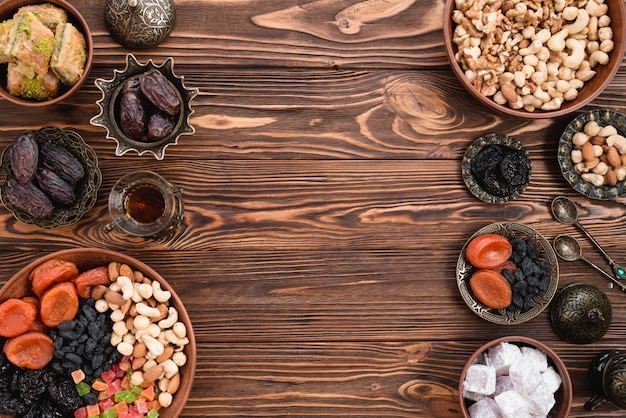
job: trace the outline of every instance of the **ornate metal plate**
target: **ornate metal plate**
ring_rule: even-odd
[[[626,135],[626,116],[608,109],[599,109],[590,111],[579,115],[569,123],[560,137],[557,154],[558,161],[562,174],[569,184],[578,192],[590,198],[603,200],[614,199],[623,195],[626,193],[626,180],[619,182],[614,186],[596,186],[582,179],[579,173],[577,173],[571,160],[571,152],[573,148],[572,139],[575,133],[582,131],[586,123],[590,121],[595,121],[601,126],[613,125],[622,136]]]
[[[76,223],[84,214],[94,206],[97,200],[97,193],[102,181],[102,176],[98,164],[98,159],[94,150],[84,142],[83,138],[76,132],[69,130],[64,130],[49,125],[33,132],[38,145],[48,141],[64,147],[79,159],[85,170],[85,177],[76,185],[76,202],[70,207],[55,207],[51,217],[44,219],[35,218],[26,212],[14,206],[5,196],[5,190],[8,182],[12,177],[11,163],[9,155],[10,145],[2,152],[0,171],[4,174],[4,178],[0,184],[0,198],[4,206],[13,213],[16,219],[25,224],[32,224],[43,229],[51,229]]]
[[[464,301],[472,311],[482,318],[493,323],[505,325],[513,325],[525,322],[534,318],[546,308],[554,296],[558,286],[559,269],[556,255],[551,245],[543,236],[533,229],[525,225],[511,222],[502,222],[488,225],[482,228],[470,237],[462,249],[457,262],[456,275],[458,288]],[[466,250],[469,243],[476,236],[490,233],[499,234],[509,239],[518,238],[527,238],[534,242],[540,256],[546,259],[552,267],[548,273],[549,283],[547,290],[533,299],[533,306],[528,310],[524,312],[519,311],[509,312],[505,309],[494,309],[486,306],[476,300],[469,285],[469,279],[477,269],[466,259]]]
[[[471,193],[479,199],[485,202],[497,204],[503,204],[518,197],[527,188],[528,182],[520,186],[510,195],[503,197],[493,195],[484,190],[478,183],[472,174],[470,166],[472,160],[485,146],[492,145],[502,145],[515,150],[522,150],[526,155],[530,165],[530,159],[527,152],[520,142],[507,135],[494,133],[482,136],[474,141],[468,148],[465,153],[462,161],[461,170],[464,181]],[[529,174],[529,180],[532,173],[532,168]]]

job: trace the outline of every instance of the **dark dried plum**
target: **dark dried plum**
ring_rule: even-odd
[[[50,397],[59,408],[65,411],[72,411],[82,406],[82,401],[76,390],[75,385],[73,382],[67,379],[56,379],[58,380],[48,385],[48,392]]]
[[[481,149],[470,162],[470,172],[480,186],[486,191],[494,196],[503,197],[507,197],[514,193],[516,189],[528,183],[530,176],[530,162],[526,154],[523,150],[517,150],[501,144],[490,144]]]
[[[8,392],[4,392],[0,391],[0,413],[4,414],[13,415],[20,415],[26,412],[29,406],[25,404],[20,399],[15,397]]]
[[[24,403],[29,405],[34,403],[43,395],[46,390],[46,386],[50,381],[49,375],[46,369],[39,369],[35,370],[24,370],[19,377],[19,391],[21,399]]]
[[[26,183],[33,180],[38,165],[39,151],[37,143],[32,132],[24,132],[16,137],[13,141],[10,154],[11,168],[14,178],[21,183]]]

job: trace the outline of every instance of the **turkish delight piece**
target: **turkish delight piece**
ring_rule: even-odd
[[[493,398],[498,405],[503,418],[531,418],[529,402],[526,397],[514,390],[510,390],[502,393]]]
[[[496,369],[496,375],[503,375],[508,373],[509,367],[513,362],[522,356],[522,352],[517,345],[506,342],[503,342],[492,347],[488,350],[487,363],[488,364]]]
[[[468,412],[471,418],[502,418],[498,404],[491,398],[487,397],[473,404],[468,408]]]
[[[561,386],[562,380],[558,372],[556,372],[552,366],[549,366],[547,370],[541,374],[542,379],[544,383],[548,386],[554,394],[559,388]]]
[[[463,385],[464,391],[485,395],[490,395],[495,391],[496,383],[496,374],[494,368],[486,365],[478,364],[473,364],[468,367]]]

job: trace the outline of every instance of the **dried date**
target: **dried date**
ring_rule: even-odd
[[[7,199],[15,206],[25,211],[35,218],[47,218],[51,216],[54,208],[50,199],[39,189],[31,182],[23,184],[10,179],[5,190]]]
[[[39,149],[33,134],[30,132],[24,132],[16,137],[13,141],[10,154],[11,165],[11,169],[15,179],[21,183],[26,183],[33,180],[38,165],[39,153]]]
[[[146,130],[146,120],[147,118],[140,91],[129,90],[124,92],[120,101],[120,125],[122,132],[130,138],[138,140],[142,139]]]
[[[162,112],[156,112],[150,116],[148,126],[148,138],[152,140],[159,140],[164,138],[169,135],[172,131],[174,127],[173,121],[167,115]]]
[[[140,75],[139,79],[142,92],[147,99],[157,107],[170,116],[174,116],[179,112],[181,105],[180,99],[175,89],[161,72],[155,69],[153,69]]]
[[[69,184],[53,171],[44,167],[38,170],[37,169],[36,178],[37,182],[41,190],[46,194],[54,201],[64,205],[72,205],[76,198],[74,190]]]
[[[72,185],[79,181],[83,178],[85,173],[82,165],[78,159],[67,150],[60,146],[50,142],[46,142],[41,145],[41,157],[43,161],[43,166],[48,168]]]

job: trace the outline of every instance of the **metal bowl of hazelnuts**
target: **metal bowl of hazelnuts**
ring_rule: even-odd
[[[619,68],[623,57],[625,8],[623,0],[611,0],[582,2],[580,6],[566,2],[541,0],[536,8],[521,0],[504,0],[500,2],[488,2],[481,6],[477,0],[447,0],[445,7],[444,32],[446,53],[453,71],[461,83],[471,95],[488,108],[513,116],[533,119],[552,118],[568,114],[586,105],[599,95],[611,81]]]
[[[141,155],[146,153],[153,154],[157,160],[163,159],[166,147],[177,144],[180,136],[193,134],[196,130],[189,124],[189,118],[194,112],[191,107],[191,101],[199,93],[198,89],[190,89],[185,86],[184,77],[175,75],[173,68],[173,59],[168,57],[162,65],[157,65],[151,60],[144,64],[139,63],[131,53],[126,58],[126,68],[122,71],[114,70],[114,76],[111,80],[96,79],[95,83],[102,93],[102,98],[96,102],[100,108],[100,113],[91,119],[90,124],[107,129],[107,138],[115,140],[117,144],[116,155],[120,156],[130,151],[134,151]]]
[[[604,200],[613,199],[626,194],[626,116],[610,109],[599,109],[580,114],[569,123],[560,137],[557,154],[559,165],[564,178],[575,190],[589,198]]]

